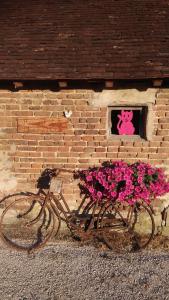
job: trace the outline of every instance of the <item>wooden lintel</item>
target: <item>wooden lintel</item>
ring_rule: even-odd
[[[32,117],[30,118],[18,118],[17,123],[17,132],[22,133],[42,133],[46,134],[49,133],[66,132],[66,131],[68,128],[68,120],[65,118],[60,118],[36,117]]]
[[[18,89],[23,87],[23,83],[22,82],[14,81],[13,84],[15,89]]]
[[[163,82],[163,80],[161,79],[157,79],[153,80],[153,86],[156,87],[161,87]]]
[[[114,85],[112,80],[106,80],[105,83],[105,87],[108,88],[113,88],[113,84]]]
[[[65,81],[59,81],[58,83],[60,88],[66,88],[67,86],[67,82]]]

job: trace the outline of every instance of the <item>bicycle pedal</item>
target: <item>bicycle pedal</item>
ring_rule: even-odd
[[[74,235],[73,234],[73,239],[77,241],[81,241],[81,240],[80,236]]]
[[[75,223],[78,227],[81,223],[81,221],[80,220],[76,220]]]

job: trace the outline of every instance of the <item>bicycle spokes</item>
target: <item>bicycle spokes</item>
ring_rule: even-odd
[[[21,198],[21,199],[15,201],[8,206],[4,211],[1,218],[1,234],[4,240],[10,244],[10,245],[20,249],[27,250],[31,250],[40,246],[46,242],[51,235],[53,231],[54,227],[54,220],[53,216],[49,207],[44,207],[42,201],[26,199]]]

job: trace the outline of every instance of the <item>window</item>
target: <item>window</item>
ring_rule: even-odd
[[[109,129],[110,135],[114,136],[125,137],[139,137],[144,138],[146,137],[146,133],[147,113],[148,109],[147,106],[136,106],[132,107],[128,106],[116,106],[112,107],[109,107]]]

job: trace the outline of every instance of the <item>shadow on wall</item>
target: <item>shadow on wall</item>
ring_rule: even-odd
[[[12,162],[11,162],[9,157],[9,153],[12,153],[16,151],[16,146],[14,145],[13,144],[8,152],[2,151],[0,151],[0,196],[2,197],[7,194],[8,194],[16,189],[17,185],[17,180],[15,176],[13,175],[11,170],[12,168]]]

